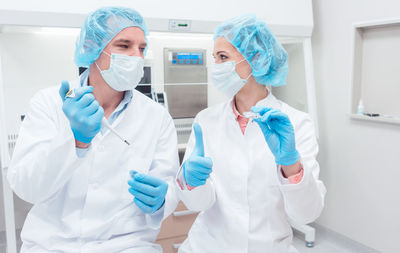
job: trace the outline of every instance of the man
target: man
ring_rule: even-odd
[[[88,68],[76,82],[63,81],[60,87],[51,87],[38,92],[31,100],[29,111],[21,127],[18,141],[8,174],[10,185],[18,196],[34,205],[25,222],[21,235],[23,243],[21,252],[96,252],[161,252],[161,247],[154,244],[162,220],[175,209],[177,202],[173,180],[178,167],[177,138],[172,118],[165,109],[134,89],[143,75],[143,68],[147,30],[142,16],[134,10],[127,8],[108,7],[96,10],[87,17],[76,44],[75,62],[78,67]],[[104,119],[128,142],[123,141],[101,124]]]

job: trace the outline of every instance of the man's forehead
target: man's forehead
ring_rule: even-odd
[[[133,42],[142,44],[146,44],[145,36],[143,30],[137,27],[129,27],[124,29],[120,32],[114,37],[113,41],[118,42],[122,42],[129,43]]]
[[[138,39],[133,39],[122,38],[114,40],[114,43],[125,43],[130,44],[135,43],[133,44],[147,45],[146,41],[141,39],[140,40]]]

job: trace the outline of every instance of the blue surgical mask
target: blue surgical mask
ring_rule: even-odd
[[[140,57],[135,56],[131,56],[120,54],[116,54],[112,53],[111,55],[104,51],[102,51],[110,57],[110,65],[109,69],[105,70],[100,69],[96,62],[95,63],[101,74],[103,78],[107,83],[110,87],[117,91],[123,91],[132,90],[136,88],[144,74],[144,59]]]
[[[249,78],[252,74],[251,74],[245,79],[240,78],[240,77],[236,71],[236,65],[244,61],[246,59],[243,59],[237,63],[230,61],[218,64],[213,64],[211,67],[211,79],[215,87],[221,92],[229,98],[232,98],[246,83]]]

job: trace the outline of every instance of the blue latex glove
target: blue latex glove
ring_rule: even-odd
[[[168,184],[163,180],[146,174],[142,174],[135,171],[130,171],[131,179],[127,181],[130,186],[129,191],[134,197],[134,202],[144,213],[151,214],[155,212],[161,208],[165,201],[165,196],[167,192],[168,188]]]
[[[294,164],[299,160],[300,156],[296,148],[295,139],[294,129],[287,115],[280,111],[271,108],[261,107],[252,107],[252,112],[259,113],[261,117],[253,120],[258,124],[262,131],[264,135],[266,141],[275,158],[277,164],[282,165],[290,165]]]
[[[66,93],[69,91],[70,87],[68,81],[63,81],[60,88],[59,93],[63,102],[63,106],[62,108],[64,113],[69,120],[72,131],[76,140],[85,143],[91,143],[92,140],[101,129],[101,122],[104,115],[104,110],[98,103],[91,92],[93,91],[93,87],[89,86],[81,87],[75,89],[75,97],[71,98],[65,98]]]
[[[198,123],[194,123],[193,128],[195,136],[195,147],[192,153],[188,159],[184,162],[183,167],[183,173],[185,180],[187,184],[193,187],[204,185],[209,177],[212,170],[213,163],[210,157],[204,157],[204,149],[202,129]]]

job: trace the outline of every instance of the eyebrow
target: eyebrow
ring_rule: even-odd
[[[213,55],[214,57],[222,53],[228,54],[227,53],[226,51],[219,51],[215,53],[213,53]]]
[[[128,39],[119,39],[114,42],[119,43],[123,42],[125,43],[129,43],[132,42]]]
[[[128,39],[119,39],[114,42],[116,43],[125,43],[130,44],[132,41]],[[147,45],[147,43],[146,42],[142,42],[141,44],[140,42],[140,46],[146,47]]]
[[[219,51],[215,53],[217,54],[215,55],[221,54],[219,53],[223,53],[227,54],[227,52],[225,51]]]

